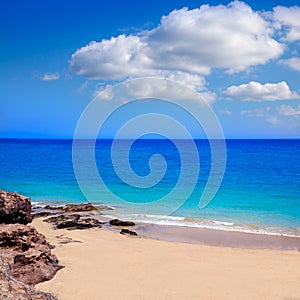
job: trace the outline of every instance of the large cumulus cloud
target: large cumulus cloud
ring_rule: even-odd
[[[112,80],[122,80],[129,77],[148,76],[172,76],[173,71],[200,76],[208,75],[213,68],[223,68],[229,73],[239,72],[253,66],[266,63],[271,60],[279,57],[284,52],[284,45],[272,38],[272,26],[258,12],[254,12],[246,3],[235,1],[226,6],[222,5],[214,6],[204,5],[197,9],[189,10],[185,8],[173,11],[169,15],[162,17],[160,25],[153,29],[128,36],[122,35],[97,42],[92,42],[74,53],[70,61],[72,71],[89,79]]]

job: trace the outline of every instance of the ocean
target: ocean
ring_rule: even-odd
[[[189,149],[179,151],[172,141],[160,139],[141,139],[134,141],[127,158],[125,149],[128,145],[128,141],[124,140],[124,151],[122,151],[123,143],[119,143],[118,156],[124,161],[128,161],[134,173],[139,177],[141,186],[135,187],[121,180],[111,157],[112,140],[98,140],[95,148],[94,155],[99,174],[106,188],[100,187],[87,168],[85,171],[87,180],[78,184],[73,168],[72,153],[72,140],[12,139],[0,139],[0,189],[14,191],[30,197],[34,203],[78,203],[87,201],[106,204],[116,209],[106,212],[112,217],[124,218],[139,222],[183,226],[213,228],[224,230],[274,234],[283,235],[300,236],[300,140],[226,140],[227,158],[225,172],[220,187],[211,201],[203,208],[199,208],[199,200],[204,190],[210,174],[212,158],[209,143],[205,140],[195,140],[200,161],[200,171],[191,192],[186,190],[184,184],[173,194],[181,174],[181,159],[182,151],[188,151],[184,154],[189,157]],[[149,165],[150,157],[155,154],[160,154],[164,159],[165,165],[159,160]],[[146,179],[151,172],[159,179],[152,187]],[[93,149],[90,141],[82,141],[81,145],[83,149]],[[194,174],[187,174],[187,182],[192,182]],[[158,201],[167,195],[172,195],[168,201]],[[192,168],[196,161],[192,160],[188,164]],[[189,145],[186,140],[179,143]]]

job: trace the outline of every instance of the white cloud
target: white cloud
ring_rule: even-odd
[[[206,82],[201,80],[201,87],[197,86],[205,91],[195,93],[194,85],[189,86],[178,81],[183,79],[180,76],[182,75],[184,80],[186,76],[179,73],[176,81],[171,78],[161,77],[144,77],[137,80],[125,80],[122,84],[113,86],[109,84],[101,87],[97,90],[94,96],[99,100],[106,100],[126,102],[139,98],[152,98],[167,99],[177,101],[184,101],[191,100],[200,104],[204,101],[207,103],[211,103],[216,99],[216,94],[205,90],[204,86]],[[196,78],[194,78],[196,82]]]
[[[299,71],[300,71],[300,58],[298,57],[293,57],[289,59],[283,59],[279,61],[279,64],[285,65],[289,67],[294,70]]]
[[[140,37],[131,35],[131,36],[120,35],[120,36],[99,42],[92,42],[88,45],[76,51],[72,56],[70,63],[72,71],[79,75],[92,79],[116,80],[123,79],[129,76],[139,76],[148,74],[150,62],[149,59],[145,53],[147,45],[142,40]]]
[[[230,73],[246,70],[248,67],[266,63],[272,59],[278,58],[283,52],[284,46],[272,38],[272,30],[269,23],[258,13],[253,11],[246,3],[235,1],[226,6],[222,5],[215,6],[203,5],[199,9],[190,10],[186,8],[175,10],[161,19],[161,24],[152,30],[142,32],[128,36],[122,35],[98,42],[92,42],[74,53],[70,61],[71,70],[77,74],[84,76],[89,79],[116,80],[123,80],[130,77],[149,76],[158,76],[178,78],[178,73],[171,74],[176,71],[186,75],[181,75],[181,80],[192,85],[196,89],[202,80],[194,76],[210,74],[212,68],[221,68]],[[194,77],[191,84],[188,76]]]
[[[273,126],[279,126],[283,124],[282,120],[277,116],[272,113],[272,109],[270,106],[266,106],[268,107],[259,108],[248,110],[242,110],[240,113],[241,116],[252,117],[262,118],[264,121],[272,125]]]
[[[288,7],[278,6],[274,8],[274,20],[278,23],[274,25],[281,29],[282,29],[283,39],[289,42],[293,42],[299,40],[300,40],[300,7],[298,6]]]
[[[219,111],[220,116],[221,115],[230,116],[232,115],[232,111],[231,111],[227,108],[225,108]]]
[[[113,86],[111,85],[106,85],[97,90],[94,95],[97,99],[104,100],[112,100],[114,96],[113,90]]]
[[[270,115],[272,116],[268,116],[266,119],[266,121],[272,125],[277,126],[281,125],[282,124],[282,120],[277,117],[278,116]]]
[[[240,113],[240,115],[244,116],[253,117],[264,117],[268,115],[271,109],[272,108],[268,106],[268,107],[254,109],[252,110],[242,110]]]
[[[54,81],[59,79],[60,77],[59,73],[47,73],[43,75],[40,79],[43,81]]]
[[[77,93],[82,94],[84,93],[87,88],[89,84],[88,80],[87,80],[77,89]]]
[[[227,96],[232,99],[237,99],[247,101],[274,101],[278,100],[299,99],[300,97],[297,92],[291,91],[289,87],[285,81],[277,83],[270,83],[262,84],[258,82],[252,81],[251,82],[237,86],[231,86],[226,89],[223,93]]]
[[[300,104],[294,108],[292,106],[286,105],[283,104],[278,107],[277,110],[280,115],[287,116],[300,116]]]
[[[175,71],[173,72],[171,72],[164,77],[167,79],[168,79],[179,82],[179,83],[184,84],[189,87],[196,90],[201,91],[205,89],[206,82],[204,77],[194,74],[187,73]]]

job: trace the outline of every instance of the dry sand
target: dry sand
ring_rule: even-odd
[[[300,299],[300,251],[245,249],[207,246],[161,241],[152,239],[132,238],[104,229],[82,230],[69,231],[65,230],[52,230],[50,224],[43,222],[41,218],[34,220],[33,224],[56,247],[53,251],[58,257],[61,263],[65,268],[59,271],[52,280],[36,285],[40,290],[51,292],[60,300],[66,300],[131,299],[151,300],[220,299],[280,299],[293,300]],[[62,245],[58,243],[68,237],[79,242],[73,242]]]

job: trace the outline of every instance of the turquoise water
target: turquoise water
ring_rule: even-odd
[[[134,172],[141,177],[150,174],[149,159],[154,154],[161,154],[166,160],[166,173],[155,186],[147,188],[138,188],[127,185],[118,176],[114,169],[110,154],[111,140],[101,140],[97,142],[95,154],[98,170],[108,190],[100,190],[91,176],[87,182],[91,192],[88,196],[83,194],[75,178],[72,161],[72,140],[9,140],[1,139],[0,144],[0,188],[30,196],[34,202],[69,202],[76,203],[86,201],[99,202],[118,207],[111,214],[143,222],[217,228],[228,230],[236,230],[296,235],[300,235],[300,140],[226,140],[227,154],[226,170],[221,186],[212,201],[204,209],[199,209],[198,204],[210,172],[211,156],[208,142],[203,140],[196,141],[201,164],[196,185],[191,195],[185,199],[186,191],[182,189],[169,201],[161,203],[156,201],[174,189],[180,174],[180,155],[174,144],[167,140],[137,140],[130,149],[129,161]],[[89,141],[83,141],[82,147],[90,147]],[[124,200],[116,201],[111,193]],[[90,174],[87,168],[87,179]],[[118,155],[123,155],[121,149]]]

